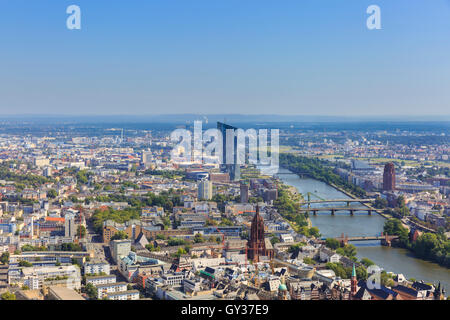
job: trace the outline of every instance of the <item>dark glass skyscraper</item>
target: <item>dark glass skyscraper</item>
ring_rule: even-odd
[[[240,180],[240,167],[237,163],[237,138],[235,134],[233,136],[232,150],[228,150],[233,153],[233,163],[227,163],[227,130],[233,130],[233,134],[238,128],[232,126],[221,122],[217,122],[217,129],[221,132],[223,139],[223,160],[221,166],[221,172],[229,173],[230,180],[235,181]]]

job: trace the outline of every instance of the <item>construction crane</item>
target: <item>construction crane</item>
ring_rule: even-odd
[[[272,275],[274,275],[274,263],[272,258],[269,263],[271,270]]]
[[[259,273],[259,271],[257,267],[255,269],[255,273],[253,274],[249,280],[249,283],[253,283],[255,286],[256,287],[258,288],[260,284]]]

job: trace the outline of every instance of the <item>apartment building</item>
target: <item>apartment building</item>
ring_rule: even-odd
[[[127,283],[125,282],[116,282],[118,283],[113,283],[107,284],[97,285],[97,294],[99,299],[102,299],[110,294],[114,293],[123,292],[127,291]]]
[[[86,277],[86,284],[92,283],[95,287],[96,286],[109,284],[116,283],[116,276],[114,275],[106,275],[104,276],[92,276]]]

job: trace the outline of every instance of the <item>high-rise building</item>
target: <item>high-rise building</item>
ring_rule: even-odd
[[[277,199],[278,195],[278,190],[276,189],[267,189],[269,190],[265,190],[263,194],[263,199],[264,201],[269,203]]]
[[[391,162],[386,164],[384,168],[383,179],[383,191],[390,191],[395,190],[395,169],[394,164]]]
[[[34,165],[38,167],[42,167],[49,166],[50,162],[50,159],[43,157],[37,157],[35,158],[34,159]]]
[[[257,204],[255,216],[252,221],[251,226],[250,238],[247,245],[247,257],[255,262],[259,262],[259,256],[262,255],[262,256],[266,255],[266,250],[264,232],[264,222],[263,218],[259,215],[259,207]]]
[[[51,177],[52,175],[52,168],[49,166],[48,166],[44,168],[43,171],[43,176],[47,177]]]
[[[111,249],[111,253],[113,258],[115,262],[119,261],[120,258],[126,256],[130,253],[131,249],[131,240],[126,239],[124,240],[112,240],[110,245]]]
[[[141,160],[144,165],[145,166],[151,164],[152,159],[153,161],[153,156],[151,151],[143,151],[142,154]]]
[[[221,122],[217,122],[217,129],[221,132],[222,136],[223,148],[222,152],[223,158],[221,166],[220,165],[221,172],[229,173],[230,177],[230,180],[234,181],[238,181],[240,178],[240,166],[237,162],[237,137],[235,132],[238,128],[232,126]],[[234,135],[233,136],[233,141],[227,141],[227,130],[233,130]],[[227,163],[227,152],[231,152],[233,157],[232,163]]]
[[[241,182],[240,187],[240,202],[243,203],[248,203],[249,197],[249,187],[247,183]]]
[[[201,200],[210,200],[212,197],[212,185],[211,181],[204,179],[202,180],[201,180],[198,186],[198,199]]]
[[[76,234],[75,223],[75,219],[74,215],[70,214],[66,214],[65,219],[65,237],[72,238],[74,238]]]

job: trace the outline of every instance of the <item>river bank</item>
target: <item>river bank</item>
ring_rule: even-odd
[[[368,203],[361,203],[362,205],[367,207],[367,208],[371,209],[376,212],[381,216],[386,219],[389,219],[394,218],[391,215],[384,213],[384,210],[375,208],[373,206]],[[357,199],[358,197],[347,191],[331,183],[329,185],[334,188],[338,190],[343,193],[349,197],[353,199]]]
[[[440,266],[438,264],[416,258],[412,253],[405,249],[380,246],[380,242],[375,241],[355,243],[358,253],[357,255],[358,259],[365,257],[373,261],[379,266],[387,271],[404,274],[408,278],[413,278],[432,283],[440,281],[446,288],[450,288],[450,270]],[[316,216],[310,216],[311,226],[318,227],[323,237],[339,237],[343,233],[349,236],[372,236],[382,233],[385,221],[385,217],[378,215],[367,215],[367,213],[357,212],[352,216],[349,213],[341,212],[334,215],[328,214],[319,214]],[[350,196],[321,181],[316,180],[309,178],[301,178],[286,169],[280,169],[280,173],[288,173],[280,175],[280,179],[284,184],[295,187],[299,193],[304,194],[308,192],[312,192],[323,198],[330,199],[343,199]],[[326,204],[320,204],[320,206],[326,206]]]

